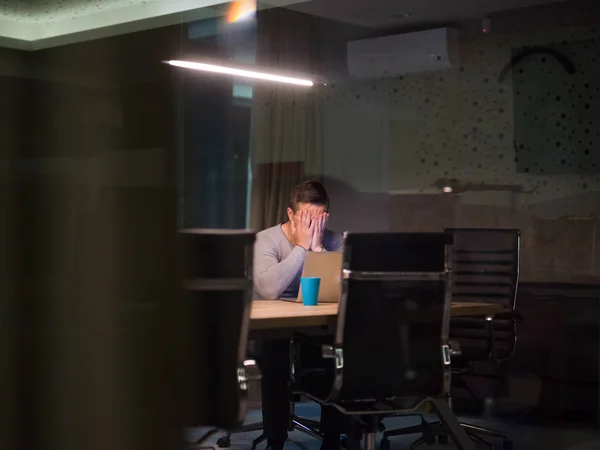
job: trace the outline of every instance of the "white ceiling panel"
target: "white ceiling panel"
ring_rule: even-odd
[[[148,29],[188,22],[223,15],[227,9],[228,0],[46,0],[42,1],[12,0],[3,0],[0,4],[0,47],[4,47],[25,50],[35,50]],[[305,0],[268,0],[268,3],[260,3],[260,8],[268,8],[276,6],[285,6]]]
[[[366,27],[379,28],[414,26],[442,21],[446,22],[477,18],[497,12],[558,2],[562,0],[312,0],[290,7],[295,10],[324,17],[338,21]]]

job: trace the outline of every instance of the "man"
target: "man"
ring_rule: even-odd
[[[329,197],[324,187],[320,182],[311,180],[300,183],[292,191],[287,211],[288,221],[257,233],[254,251],[254,299],[265,299],[297,298],[300,279],[307,252],[336,251],[340,250],[342,245],[341,236],[326,229],[328,218]]]
[[[257,234],[254,250],[254,299],[265,299],[297,298],[302,270],[307,252],[338,251],[342,246],[341,236],[327,229],[329,198],[324,186],[318,181],[311,180],[300,183],[292,191],[287,211],[288,221],[265,230]],[[291,393],[289,388],[290,364],[289,341],[285,339],[274,339],[263,342],[261,363],[262,381],[262,401],[264,432],[270,450],[282,450],[287,436],[287,429],[290,418]],[[339,450],[340,434],[340,424],[337,411],[330,407],[322,410],[321,431],[324,435],[322,450]]]

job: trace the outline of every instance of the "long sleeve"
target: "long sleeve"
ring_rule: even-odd
[[[279,263],[276,253],[276,247],[274,241],[267,236],[257,238],[254,247],[254,257],[253,280],[255,296],[264,299],[278,299],[285,290],[294,280],[303,267],[306,255],[306,251],[303,248],[296,246],[288,256]]]

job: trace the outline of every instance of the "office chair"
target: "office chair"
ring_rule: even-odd
[[[310,419],[297,416],[295,412],[295,403],[299,402],[301,399],[299,394],[293,394],[290,404],[290,419],[287,430],[289,432],[298,431],[322,441],[322,436],[319,431],[320,423]],[[221,437],[217,441],[218,448],[229,448],[231,445],[231,435],[264,430],[263,422],[255,422],[257,423],[247,424],[233,430],[228,431],[226,435]],[[261,434],[252,441],[251,449],[254,450],[261,443],[266,440],[265,434]],[[292,358],[293,350],[293,341],[290,341],[290,358]],[[256,341],[250,343],[249,347],[253,348]],[[291,365],[292,360],[289,361]]]
[[[507,309],[505,313],[483,317],[453,318],[450,323],[450,339],[460,344],[461,354],[453,358],[453,372],[452,387],[466,389],[473,397],[477,398],[463,379],[463,375],[471,374],[476,365],[485,365],[495,376],[495,392],[500,395],[508,390],[506,377],[498,377],[501,363],[510,359],[515,352],[517,340],[517,323],[522,322],[522,318],[516,311],[516,303],[519,275],[520,251],[520,231],[516,229],[449,229],[445,231],[453,234],[454,240],[451,252],[451,261],[453,274],[452,301],[467,302],[471,301],[501,304]],[[492,447],[491,443],[481,437],[486,436],[503,439],[503,449],[510,450],[513,446],[506,433],[465,423],[461,423],[466,431],[478,442]]]
[[[316,439],[322,440],[322,436],[319,430],[321,424],[317,421],[295,415],[295,403],[300,401],[300,395],[294,395],[293,401],[290,404],[290,422],[288,426],[288,432],[298,431]],[[229,448],[231,445],[231,436],[235,434],[258,431],[263,430],[263,421],[255,423],[244,425],[229,432],[217,440],[217,446],[220,448]],[[266,436],[263,433],[252,441],[251,450],[255,450],[259,444],[266,440]]]
[[[298,416],[295,414],[295,403],[300,401],[300,395],[294,394],[290,403],[290,420],[288,426],[288,432],[298,431],[317,439],[322,440],[321,432],[319,432],[320,422]],[[236,434],[259,431],[263,431],[263,422],[257,422],[233,428],[227,428],[227,433],[216,441],[219,448],[227,448],[231,447],[231,437]],[[261,434],[252,441],[251,449],[254,450],[258,445],[266,440],[265,434]],[[252,342],[248,347],[253,347],[253,342]],[[290,355],[293,353],[290,350]]]
[[[519,271],[520,232],[516,230],[472,229],[449,229],[445,232],[453,235],[453,242],[450,253],[450,264],[452,272],[451,297],[454,302],[483,302],[500,303],[506,306],[506,313],[483,317],[459,317],[450,319],[450,344],[452,356],[452,388],[465,388],[472,396],[477,398],[461,377],[472,370],[474,364],[478,362],[489,362],[495,366],[513,356],[516,343],[516,323],[521,320],[515,308]],[[480,436],[487,436],[502,439],[504,450],[511,450],[513,446],[506,433],[462,422],[463,427],[473,441],[493,448],[493,444]],[[408,433],[410,429],[402,428],[385,432],[384,438]],[[438,427],[435,434],[441,444],[447,442],[447,435]]]
[[[495,316],[468,318],[456,318],[451,321],[450,336],[461,339],[462,357],[454,363],[468,360],[470,350],[481,348],[488,352],[486,360],[498,363],[508,360],[514,355],[517,339],[517,323],[523,319],[516,310],[516,302],[519,277],[520,255],[520,231],[515,229],[449,229],[445,231],[454,235],[454,242],[451,253],[453,277],[452,300],[459,302],[479,302],[501,304],[506,308],[506,312]],[[480,357],[481,352],[477,351],[476,356]]]
[[[351,417],[363,436],[365,450],[374,450],[377,432],[381,429],[381,419],[389,415],[414,414],[426,401],[431,404],[440,421],[432,426],[444,428],[460,450],[473,450],[474,445],[452,412],[446,399],[450,386],[450,350],[448,346],[448,336],[450,308],[449,274],[446,263],[446,248],[451,242],[451,235],[440,233],[388,233],[378,234],[344,233],[342,288],[337,326],[333,345],[312,345],[309,337],[297,339],[298,345],[295,353],[311,352],[322,357],[319,367],[306,367],[299,363],[293,368],[297,384],[304,394],[323,405],[330,405]],[[426,432],[421,440],[428,442],[435,430],[424,421],[413,432]],[[384,449],[389,446],[389,439],[381,442]]]
[[[184,313],[188,320],[184,330],[189,337],[183,357],[187,364],[186,395],[186,421],[188,426],[209,426],[230,430],[243,424],[247,409],[248,383],[260,377],[254,361],[246,359],[246,353],[252,296],[252,261],[254,233],[248,231],[226,230],[184,230],[180,233],[184,250]]]

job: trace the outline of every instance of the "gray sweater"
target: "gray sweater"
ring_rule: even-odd
[[[298,295],[300,279],[307,251],[299,246],[293,246],[285,235],[280,224],[259,232],[256,236],[254,247],[253,279],[253,299],[262,299],[296,298]],[[325,230],[323,246],[326,251],[339,251],[342,247],[342,236],[329,230]]]

